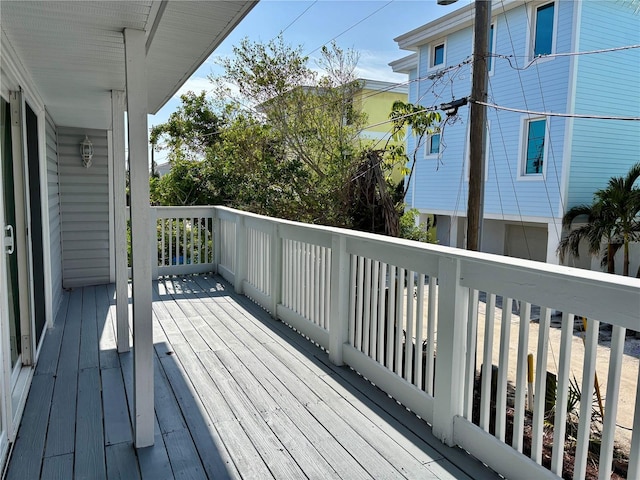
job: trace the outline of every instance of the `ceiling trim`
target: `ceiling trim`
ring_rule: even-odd
[[[145,46],[145,53],[148,53],[150,47],[152,43],[167,6],[169,0],[162,0],[159,2],[154,2],[152,5],[152,10],[150,13],[150,19],[153,19],[153,21],[147,24],[151,23],[151,27],[148,31],[148,34]]]

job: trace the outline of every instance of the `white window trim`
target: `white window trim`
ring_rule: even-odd
[[[431,160],[438,159],[441,155],[442,139],[442,135],[440,131],[428,135],[425,137],[424,150],[424,160]],[[439,149],[438,153],[430,153],[431,138],[435,135],[440,135]]]
[[[528,19],[527,40],[526,45],[525,58],[530,61],[534,59],[535,28],[537,28],[536,21],[536,15],[537,9],[545,5],[554,4],[554,13],[552,33],[552,45],[550,54],[555,54],[557,46],[557,35],[559,7],[558,1],[537,1],[528,6],[527,13]],[[556,57],[547,58],[542,57],[536,62],[539,63],[552,60]]]
[[[443,38],[436,41],[429,43],[428,58],[428,67],[427,71],[435,71],[441,69],[445,67],[447,63],[447,45],[446,38]],[[434,60],[434,52],[436,47],[442,45],[444,49],[443,54],[443,63],[436,65],[433,64]]]
[[[544,181],[546,178],[549,148],[550,117],[541,116],[531,117],[525,116],[521,118],[521,122],[519,148],[518,174],[517,181]],[[545,133],[543,155],[543,165],[542,172],[538,174],[526,174],[526,160],[528,141],[528,126],[531,121],[545,120]]]
[[[490,47],[490,54],[495,56],[496,50],[497,26],[497,19],[493,19],[490,25],[490,28],[493,27],[493,36]],[[489,58],[491,58],[491,68],[488,69],[488,75],[493,77],[495,70],[496,62],[497,58],[494,56]]]

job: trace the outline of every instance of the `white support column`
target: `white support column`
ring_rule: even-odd
[[[329,357],[330,361],[339,366],[344,365],[343,356],[343,345],[349,341],[348,321],[349,309],[348,305],[349,299],[349,267],[351,263],[346,248],[346,237],[339,234],[334,234],[332,238],[331,259],[330,292],[331,304],[329,332]]]
[[[468,289],[460,285],[460,261],[454,258],[440,257],[439,263],[438,277],[439,281],[438,320],[438,353],[435,383],[435,397],[433,417],[433,434],[444,443],[450,446],[455,444],[453,427],[454,423],[454,417],[463,414],[463,406],[465,369],[466,333],[469,293]]]
[[[562,226],[561,219],[555,219],[552,221],[548,222],[547,231],[547,244],[546,263],[558,265],[559,263],[559,258],[556,252],[560,241],[562,236]]]
[[[458,247],[459,223],[459,217],[455,216],[452,216],[448,218],[450,223],[449,227],[450,231],[449,238],[449,246],[454,247]]]
[[[131,209],[133,308],[134,365],[134,415],[135,447],[140,448],[154,444],[154,406],[152,312],[151,257],[149,241],[150,218],[147,113],[147,83],[145,40],[145,31],[128,29],[124,29],[125,50],[128,127]]]
[[[127,230],[126,187],[125,143],[124,128],[124,100],[125,96],[123,91],[112,91],[112,142],[110,146],[113,160],[113,180],[112,184],[114,231],[115,272],[116,292],[117,350],[121,353],[129,351],[128,288]]]

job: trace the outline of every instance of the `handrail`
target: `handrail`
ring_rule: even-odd
[[[176,227],[184,239],[191,218],[203,218],[214,238],[204,236],[211,254],[200,268],[214,270],[271,313],[329,351],[329,359],[339,365],[346,363],[431,424],[435,435],[448,445],[459,445],[507,477],[557,478],[563,466],[564,429],[558,427],[552,453],[551,471],[541,466],[543,454],[544,421],[576,426],[572,436],[578,439],[574,474],[580,476],[586,466],[591,427],[589,395],[583,395],[579,407],[568,413],[564,407],[577,385],[569,376],[576,375],[581,391],[591,391],[597,367],[612,390],[606,394],[614,400],[620,392],[625,329],[640,330],[640,280],[601,273],[353,231],[276,219],[222,207],[157,207],[155,216],[162,222],[186,219],[186,228]],[[609,465],[601,465],[603,476],[609,475],[617,418],[624,406],[605,405],[601,455]],[[596,354],[600,358],[597,332],[600,324],[612,325],[613,333],[609,365],[596,365]],[[525,406],[527,353],[536,357],[535,404]],[[588,317],[588,342],[572,347],[573,319],[578,316]],[[640,475],[640,430],[632,431],[629,475]],[[559,408],[552,409],[543,401],[549,378],[554,382]],[[640,425],[640,396],[637,392],[627,415]],[[531,453],[523,455],[523,425],[529,424]],[[562,339],[550,320],[562,314]],[[186,265],[180,264],[170,271],[183,272]]]

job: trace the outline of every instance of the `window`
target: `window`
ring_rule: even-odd
[[[526,143],[524,171],[524,175],[538,175],[543,173],[545,150],[546,119],[538,119],[536,120],[529,120],[526,125],[527,138]]]
[[[552,53],[553,43],[554,11],[554,3],[550,3],[539,7],[535,11],[535,31],[533,39],[533,56],[547,55]]]
[[[444,64],[444,59],[445,47],[444,43],[434,46],[432,52],[431,67],[439,66]]]
[[[436,133],[429,136],[426,143],[426,157],[438,155],[440,152],[440,134]]]

